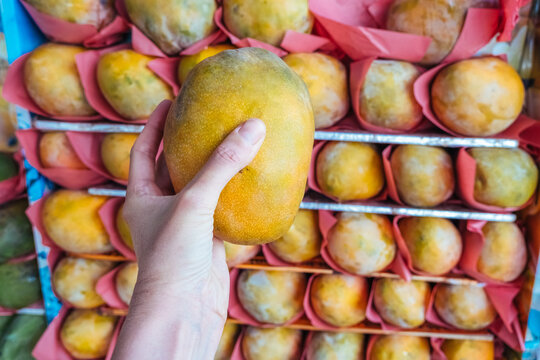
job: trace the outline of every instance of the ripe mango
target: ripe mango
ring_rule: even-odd
[[[183,86],[181,93],[169,111],[164,132],[164,154],[175,190],[179,192],[192,180],[224,138],[239,125],[251,118],[260,118],[265,122],[267,129],[265,141],[253,161],[230,181],[221,194],[214,217],[214,233],[220,239],[239,244],[257,244],[270,242],[284,235],[291,226],[303,196],[309,167],[314,133],[314,116],[309,94],[303,81],[278,57],[267,50],[256,48],[244,48],[236,50],[226,50],[198,64],[191,72]]]

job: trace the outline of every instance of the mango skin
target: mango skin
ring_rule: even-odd
[[[436,76],[431,89],[432,106],[434,112],[442,123],[451,130],[464,136],[491,136],[503,131],[512,125],[519,115],[523,107],[525,92],[522,81],[518,73],[507,63],[497,58],[491,57],[485,57],[460,61],[446,67]]]
[[[133,294],[138,275],[138,266],[136,262],[128,262],[119,270],[116,276],[115,283],[117,292],[122,301],[126,304],[129,305]]]
[[[461,257],[463,245],[460,233],[452,222],[446,219],[440,218],[418,217],[409,217],[399,221],[398,226],[411,257],[411,261],[414,268],[433,275],[441,275],[446,273],[453,269],[458,263]]]
[[[232,268],[238,265],[246,262],[256,256],[260,249],[260,245],[241,245],[225,242],[224,243],[226,258],[227,267]]]
[[[322,238],[319,228],[318,211],[300,209],[295,217],[293,224],[289,230],[284,236],[268,245],[272,252],[284,261],[292,263],[299,263],[313,259],[320,254],[320,249]]]
[[[331,325],[338,327],[347,327],[355,325],[365,320],[369,289],[365,278],[342,274],[325,275],[316,276],[311,285],[310,297],[311,304],[315,313],[323,320]]]
[[[333,125],[344,117],[348,113],[350,103],[349,99],[347,69],[344,64],[334,57],[320,53],[295,53],[285,56],[283,59],[303,80],[306,84],[312,100],[314,111],[316,129],[325,128]]]
[[[171,87],[150,70],[147,65],[154,58],[137,53],[131,50],[121,50],[103,55],[98,62],[97,71],[97,77],[98,83],[103,95],[108,102],[120,115],[129,120],[136,120],[148,118],[160,102],[166,99],[172,100],[174,98]]]
[[[279,46],[287,30],[293,30],[302,33],[310,33],[313,25],[314,19],[309,11],[308,0],[274,0],[270,1],[262,0],[223,0],[223,17],[224,23],[230,32],[240,38],[244,38],[248,37],[265,42],[274,46]]]
[[[301,273],[279,271],[245,270],[239,275],[236,289],[239,301],[245,310],[259,322],[267,323],[277,325],[281,325],[292,319],[302,310],[303,302],[303,298],[307,283],[305,275]]]
[[[47,234],[58,246],[67,251],[75,253],[105,253],[113,250],[103,224],[100,219],[98,213],[99,208],[107,201],[107,197],[95,196],[87,194],[86,191],[58,190],[47,197],[42,209],[42,219],[43,225]]]
[[[119,234],[121,238],[125,245],[126,245],[132,250],[134,250],[133,242],[130,230],[128,225],[126,221],[123,216],[123,205],[124,207],[123,203],[116,215],[115,222],[116,220],[116,227]]]
[[[105,302],[97,292],[95,288],[97,281],[114,267],[114,263],[108,261],[69,257],[64,257],[56,266],[53,273],[52,280],[53,285],[56,292],[62,299],[77,308],[94,308],[105,304]]]
[[[464,22],[467,8],[467,0],[395,0],[388,12],[386,28],[390,30],[430,37],[432,40],[423,59],[419,62],[424,65],[433,65],[439,63],[450,53],[461,32],[461,29]]]
[[[100,315],[96,310],[86,310],[78,309],[72,311],[65,319],[60,330],[59,337],[67,352],[77,359],[92,359],[101,358],[106,355],[114,330],[117,318],[113,316]]]
[[[409,329],[417,327],[423,324],[425,320],[425,315],[428,305],[430,293],[430,287],[426,282],[413,280],[414,281],[407,282],[401,279],[382,278],[375,280],[375,287],[373,301],[376,308],[382,318],[387,322],[396,326]]]
[[[368,144],[353,142],[328,142],[322,149],[317,156],[316,165],[316,175],[317,183],[323,192],[336,197],[339,201],[364,200],[374,197],[381,191],[385,183],[385,179],[382,160],[381,156],[377,150],[372,144]]]
[[[113,0],[27,0],[26,2],[34,7],[38,11],[49,15],[72,23],[93,25],[100,29],[112,21],[116,13]]]
[[[86,165],[80,160],[64,132],[58,131],[60,132],[49,132],[42,134],[42,135],[39,141],[39,154],[42,166],[46,168],[59,168],[82,169],[87,169]]]
[[[19,199],[0,206],[0,264],[12,258],[15,258],[33,252],[34,248],[34,242],[33,238],[32,227],[25,213],[28,203],[26,199]]]
[[[237,48],[233,46],[228,44],[220,44],[213,46],[209,46],[203,50],[195,54],[181,57],[178,67],[178,79],[180,84],[183,84],[186,80],[189,73],[196,65],[207,58],[215,55],[225,50],[233,50]]]
[[[281,327],[273,328],[259,328],[248,326],[244,335],[241,346],[243,354],[246,360],[295,360],[300,358],[302,347],[302,332],[298,330]]]
[[[474,196],[475,200],[484,204],[502,207],[518,207],[526,203],[535,193],[538,182],[538,168],[531,156],[521,149],[501,149],[473,148],[467,151],[476,162],[476,170],[474,188]]]
[[[422,110],[420,106],[415,100],[413,87],[415,81],[421,73],[414,65],[401,61],[375,60],[372,63],[366,75],[360,91],[360,98],[353,101],[359,101],[359,112],[361,116],[366,122],[383,128],[406,131],[415,127],[423,118]]]
[[[291,226],[304,194],[313,143],[314,129],[313,111],[308,91],[304,83],[282,60],[267,50],[256,48],[244,48],[224,51],[198,64],[191,72],[179,96],[170,109],[165,126],[164,137],[164,154],[174,188],[178,193],[193,179],[217,147],[231,131],[250,118],[260,118],[266,123],[266,137],[255,159],[228,183],[221,194],[214,216],[214,234],[222,240],[245,245],[261,244],[273,241],[284,235]]]
[[[463,285],[440,285],[435,294],[434,307],[441,318],[446,322],[460,329],[467,330],[480,330],[490,325],[495,319],[497,314],[494,308],[482,287]]]
[[[8,179],[17,175],[18,173],[18,166],[11,155],[4,153],[0,153],[0,181],[2,181]]]
[[[410,145],[400,145],[394,151],[391,156],[390,161],[397,191],[402,201],[408,205],[420,207],[434,207],[444,202],[452,195],[455,185],[455,178],[452,160],[448,153],[442,148],[428,146]]]
[[[425,338],[412,336],[394,335],[389,335],[385,336],[379,336],[375,341],[372,347],[369,360],[430,360],[430,348],[428,340]]]
[[[104,165],[107,170],[113,177],[124,180],[128,180],[130,163],[130,152],[139,134],[121,133],[111,133],[104,136],[101,145],[101,157]]]
[[[38,268],[35,259],[30,261],[11,263],[5,263],[0,265],[0,287],[2,290],[0,293],[0,307],[12,309],[19,309],[30,305],[41,299],[41,292]]]
[[[315,331],[306,349],[306,360],[354,360],[363,359],[364,335],[362,334],[339,332],[333,332]]]
[[[491,341],[458,340],[446,340],[441,347],[441,349],[446,356],[448,360],[461,360],[465,359],[484,360],[494,360],[494,343]]]
[[[27,59],[24,65],[24,83],[30,97],[40,108],[49,114],[57,116],[88,116],[95,115],[96,111],[90,106],[86,98],[75,62],[75,56],[85,51],[84,47],[52,43],[47,43],[35,49]]]
[[[519,228],[515,223],[495,222],[488,222],[482,229],[485,241],[479,258],[477,264],[478,271],[497,281],[510,282],[518,278],[526,267],[527,261],[527,247],[524,236]]]
[[[240,325],[230,322],[231,321],[226,321],[222,335],[215,355],[214,360],[230,360],[240,329]]]
[[[156,43],[159,48],[168,55],[172,55],[208,36],[215,30],[215,25],[213,19],[216,8],[216,4],[215,0],[155,0],[151,1],[143,0],[125,0],[126,9],[131,20],[143,33]]]

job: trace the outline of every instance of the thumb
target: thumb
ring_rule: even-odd
[[[259,150],[264,140],[266,132],[266,127],[263,121],[259,119],[254,118],[248,120],[231,132],[219,146],[215,150],[207,162],[191,182],[186,188],[198,201],[199,205],[210,208],[214,210],[217,205],[220,194],[229,181],[241,170],[251,162]]]

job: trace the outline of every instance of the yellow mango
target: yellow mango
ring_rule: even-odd
[[[372,347],[369,360],[402,360],[406,359],[417,360],[430,360],[430,348],[428,339],[420,337],[400,335],[386,335],[384,336],[379,336],[375,341]]]
[[[72,23],[94,25],[99,29],[111,22],[116,14],[113,0],[26,0],[27,3],[31,5],[40,12]]]
[[[210,46],[196,54],[192,55],[183,56],[180,60],[178,67],[178,79],[181,85],[185,82],[190,71],[199,63],[207,58],[215,55],[225,50],[232,50],[236,48],[232,45],[224,44],[219,44],[221,45]]]
[[[130,152],[139,134],[125,133],[111,133],[104,136],[101,145],[101,157],[104,165],[107,170],[113,177],[124,180],[128,180],[130,161]]]

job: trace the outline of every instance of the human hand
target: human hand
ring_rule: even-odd
[[[169,322],[169,327],[174,327],[173,320],[187,324],[191,330],[203,336],[202,345],[191,356],[187,356],[185,347],[172,346],[167,353],[160,352],[161,356],[156,356],[156,348],[151,353],[153,358],[213,358],[227,314],[229,291],[229,275],[226,263],[223,243],[213,235],[213,215],[221,192],[232,177],[252,161],[264,141],[265,125],[261,120],[251,118],[227,136],[195,178],[179,193],[173,196],[163,159],[155,160],[162,137],[165,120],[171,101],[164,101],[155,110],[131,151],[129,180],[123,214],[130,228],[139,267],[138,279],[130,307],[130,312],[121,335],[114,358],[131,358],[136,354],[140,356],[142,351],[151,351],[146,347],[135,351],[133,347],[134,337],[142,336],[135,327],[149,324],[148,315]]]

